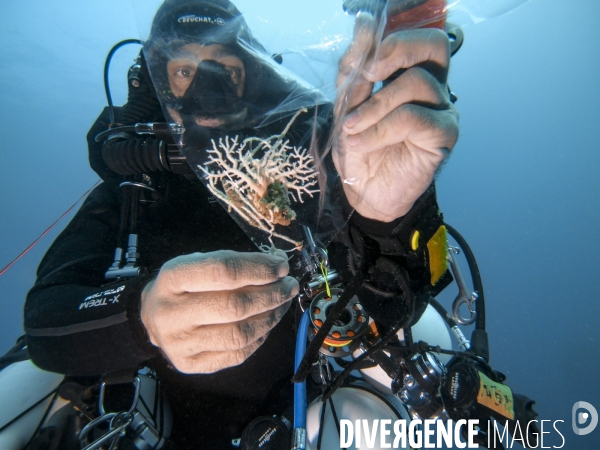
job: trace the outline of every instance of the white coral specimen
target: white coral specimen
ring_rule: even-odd
[[[229,211],[234,211],[250,225],[267,232],[271,246],[273,236],[294,244],[297,249],[301,248],[302,243],[275,231],[275,225],[289,225],[295,217],[295,213],[291,207],[291,201],[303,203],[306,196],[312,196],[320,190],[313,188],[317,183],[317,173],[314,169],[314,161],[308,150],[289,145],[289,141],[283,139],[296,117],[307,109],[303,109],[294,115],[282,134],[263,139],[253,137],[244,139],[240,144],[239,136],[220,138],[218,144],[212,139],[212,149],[208,149],[209,159],[204,167],[198,166],[206,175],[207,186],[214,195],[228,206]]]

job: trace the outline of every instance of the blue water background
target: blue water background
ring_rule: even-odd
[[[571,429],[571,407],[582,399],[600,408],[599,372],[600,308],[597,292],[600,245],[598,225],[600,217],[600,83],[599,32],[600,3],[595,0],[572,1],[533,0],[509,14],[465,28],[466,42],[453,60],[449,84],[459,97],[461,137],[438,182],[439,202],[447,220],[467,238],[477,256],[486,289],[488,326],[493,366],[507,375],[511,388],[536,400],[541,419],[565,421],[556,425],[565,437],[567,449],[600,449],[600,427],[587,436],[576,436]],[[105,104],[102,82],[103,60],[109,48],[120,39],[139,36],[134,6],[126,2],[54,2],[5,0],[0,6],[0,268],[13,259],[98,179],[88,166],[85,134]],[[40,258],[67,221],[62,222],[0,280],[0,352],[7,350],[22,332],[22,304]],[[269,4],[261,14],[261,2],[251,2],[253,29],[262,21],[269,30],[287,29],[289,34],[323,32],[324,18],[340,4],[329,0],[288,14]],[[132,47],[117,54],[110,76],[116,105],[125,101],[125,75],[137,51]],[[554,430],[544,438],[544,446],[561,446],[562,439]]]

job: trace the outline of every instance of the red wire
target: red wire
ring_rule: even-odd
[[[87,191],[66,211],[51,225],[31,244],[16,258],[11,262],[0,272],[0,277],[11,267],[26,254],[48,233],[53,229],[55,225],[59,222],[67,215],[72,211],[74,207],[94,189],[102,180],[99,180]]]

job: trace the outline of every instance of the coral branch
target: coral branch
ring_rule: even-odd
[[[273,236],[291,243],[299,249],[302,243],[275,231],[275,225],[289,225],[296,216],[290,202],[303,202],[307,196],[312,197],[320,190],[313,188],[317,183],[317,173],[314,169],[314,159],[307,149],[291,146],[288,139],[284,141],[285,135],[298,115],[307,109],[302,109],[295,114],[282,133],[265,139],[255,137],[247,138],[240,143],[239,136],[220,138],[218,144],[212,139],[212,149],[207,150],[209,157],[204,166],[197,166],[206,175],[207,185],[210,191],[248,224],[267,233],[271,246]]]

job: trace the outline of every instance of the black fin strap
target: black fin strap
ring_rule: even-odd
[[[358,271],[349,284],[340,296],[336,304],[331,307],[331,312],[322,326],[309,344],[305,354],[296,372],[292,378],[292,382],[297,383],[304,382],[310,373],[312,364],[317,361],[320,348],[335,322],[344,310],[351,298],[354,297],[363,284],[364,278],[362,271]]]

